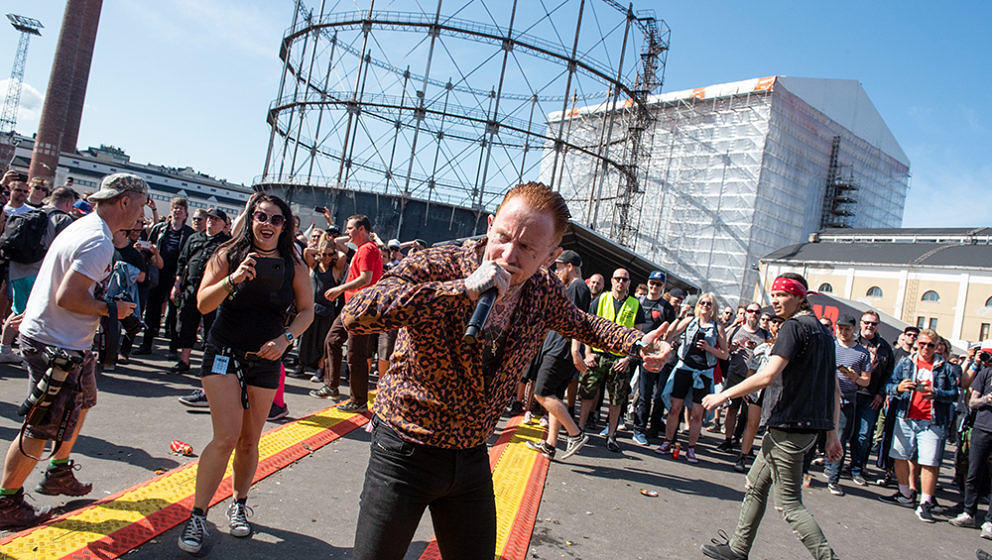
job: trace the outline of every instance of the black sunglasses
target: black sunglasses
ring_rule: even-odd
[[[284,216],[280,214],[269,215],[261,211],[256,211],[253,215],[254,220],[260,223],[269,223],[275,227],[282,226],[286,220]]]
[[[626,277],[613,277],[613,280],[619,281],[626,282],[630,281],[630,278]]]

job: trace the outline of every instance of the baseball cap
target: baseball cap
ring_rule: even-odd
[[[835,323],[836,325],[841,326],[847,326],[854,327],[858,324],[858,320],[853,315],[849,314],[843,314]]]
[[[663,283],[667,281],[667,276],[665,272],[658,270],[656,270],[651,272],[648,278],[650,280],[655,280],[659,281]]]
[[[582,260],[580,255],[576,252],[572,250],[564,250],[558,257],[555,262],[558,262],[566,264],[571,264],[578,267],[582,267]]]
[[[228,218],[226,213],[222,210],[218,208],[212,207],[214,208],[210,208],[206,211],[206,215],[224,220],[226,222]]]
[[[685,297],[685,293],[682,289],[678,288],[674,288],[668,292],[671,297],[680,298],[684,299]]]
[[[387,244],[387,247],[391,249],[396,248],[396,249],[400,249],[401,248],[401,244],[399,240],[397,239],[390,239]]]
[[[903,330],[903,334],[913,332],[911,333],[919,334],[920,330],[921,329],[915,326],[908,326]]]
[[[86,214],[91,213],[93,208],[91,204],[84,200],[77,200],[72,206],[81,212],[81,213]]]
[[[98,191],[89,195],[87,199],[98,201],[112,199],[126,192],[134,192],[142,194],[147,194],[148,190],[148,186],[145,180],[133,174],[127,173],[114,173],[104,177]]]

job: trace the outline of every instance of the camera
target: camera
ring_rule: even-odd
[[[989,364],[992,360],[992,354],[982,351],[977,354],[977,360],[985,364]]]
[[[130,315],[120,320],[120,324],[127,336],[134,338],[141,330],[145,328],[145,325],[135,311],[130,314]],[[122,293],[114,297],[114,301],[121,301],[131,303],[134,301],[126,294]]]
[[[316,206],[315,208],[314,206],[314,211],[322,214],[326,212],[326,208],[322,206]]]

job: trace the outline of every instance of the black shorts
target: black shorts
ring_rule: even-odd
[[[690,370],[680,369],[674,371],[673,387],[671,397],[684,400],[691,390],[692,392],[692,403],[701,404],[703,397],[711,392],[712,384],[712,379],[705,376],[701,376],[703,387],[697,389],[693,388],[693,375]]]
[[[575,367],[569,353],[563,359],[550,354],[540,355],[537,364],[537,370],[534,394],[543,397],[555,396],[560,399],[564,398],[565,391],[573,378]]]
[[[281,361],[260,360],[256,361],[242,360],[241,363],[244,370],[245,385],[268,389],[276,389],[279,385],[281,374]],[[204,349],[201,367],[201,378],[210,375],[221,375],[213,370],[215,358],[219,352],[219,348],[212,344],[207,343]],[[236,375],[234,367],[234,360],[232,357],[225,374]],[[234,351],[233,353],[241,355],[241,352]]]

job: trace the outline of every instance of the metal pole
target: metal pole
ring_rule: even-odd
[[[564,127],[564,118],[567,114],[568,100],[572,80],[575,72],[577,47],[584,8],[585,0],[581,0],[578,15],[572,50],[569,60],[569,68],[562,108],[562,120],[560,118],[557,136],[554,148],[554,156],[552,168],[552,174],[549,186],[557,190],[555,183],[558,159],[562,146],[562,135]],[[629,28],[629,19],[626,26]]]
[[[310,36],[309,33],[304,35],[303,50],[301,53],[300,64],[296,67],[293,97],[293,102],[290,107],[290,114],[286,129],[286,133],[283,144],[279,169],[280,180],[284,180],[283,177],[286,155],[290,138],[292,126],[298,100],[301,68],[302,64],[305,59]],[[307,19],[311,19],[308,14]]]
[[[360,114],[360,110],[357,104],[355,106],[354,127],[351,144],[348,148],[348,154],[345,166],[345,174],[344,181],[340,187],[346,188],[349,179],[352,166],[352,158],[357,136],[357,130],[359,126]],[[367,74],[371,65],[370,63],[371,57],[370,53],[367,53],[364,60],[365,61],[364,70],[362,74],[362,80],[358,95],[359,100],[364,99],[364,93],[367,82]]]
[[[475,180],[473,190],[472,202],[477,211],[481,209],[482,201],[484,194],[484,185],[480,186],[479,182],[482,169],[483,159],[480,157],[475,176]],[[489,121],[496,95],[494,90],[490,90],[490,98],[489,105],[486,112],[487,117],[487,121]],[[481,146],[484,150],[488,143],[484,134],[481,141]],[[476,195],[478,195],[478,200],[476,200]]]
[[[435,152],[433,160],[431,174],[428,183],[428,192],[426,204],[424,225],[427,225],[429,218],[430,205],[432,201],[432,197],[436,183],[436,175],[441,145],[444,135],[444,127],[450,95],[453,86],[449,77],[446,89],[443,107],[438,132],[436,136],[437,139]]]
[[[366,20],[363,24],[363,38],[362,49],[359,58],[359,64],[356,70],[356,80],[351,102],[347,107],[348,117],[346,128],[345,136],[341,151],[341,156],[336,184],[336,187],[341,188],[342,176],[344,172],[345,160],[345,154],[348,148],[351,131],[351,125],[353,117],[353,106],[357,107],[357,95],[362,79],[362,72],[369,35],[371,31],[371,21],[373,13],[374,0],[369,0],[369,7]]]
[[[304,100],[300,109],[300,117],[298,120],[297,133],[295,139],[294,147],[290,169],[290,174],[295,177],[296,171],[296,162],[300,144],[300,136],[302,132],[302,125],[308,105],[306,100],[309,96],[309,91],[312,86],[312,82],[313,68],[316,57],[320,31],[317,29],[313,29],[313,46],[305,80],[306,85],[304,88]],[[312,28],[313,26],[312,10],[308,17],[308,22]],[[323,9],[323,1],[321,7],[321,14]],[[313,142],[316,143],[316,137]]]
[[[491,155],[493,140],[498,128],[498,121],[499,108],[504,80],[507,61],[509,53],[512,48],[512,35],[516,9],[518,0],[514,0],[511,10],[511,14],[508,29],[503,44],[504,53],[501,68],[496,95],[495,107],[491,118],[487,119],[487,123],[489,138],[486,148],[485,155],[485,163],[483,169],[479,201],[479,205],[481,208],[483,195],[488,175],[488,169]]]
[[[269,115],[272,120],[271,125],[270,136],[262,176],[263,181],[267,180],[270,164],[270,159],[272,155],[273,147],[278,124],[278,111],[273,115]],[[287,41],[285,37],[282,42],[285,49],[284,63],[277,96],[276,105],[280,104],[284,93],[284,89],[291,50],[292,41]],[[301,0],[296,0],[295,4],[291,29],[295,31]]]
[[[531,100],[531,106],[528,121],[528,133],[525,137],[525,141],[524,146],[517,183],[522,183],[523,178],[523,174],[525,167],[526,157],[529,150],[529,142],[531,135],[531,129],[533,121],[533,118],[537,102],[537,94],[533,93]]]
[[[428,30],[431,37],[427,59],[425,72],[421,90],[417,92],[418,100],[418,107],[415,113],[416,124],[411,144],[410,157],[401,200],[400,211],[397,227],[397,236],[399,237],[403,222],[406,202],[408,197],[413,165],[416,158],[416,150],[420,131],[424,116],[426,90],[430,73],[435,45],[439,32],[438,23],[443,0],[438,0],[433,26]]]
[[[402,108],[397,111],[397,117],[394,126],[394,136],[392,142],[389,163],[386,170],[386,192],[388,195],[390,183],[393,177],[393,167],[398,139],[399,132],[402,126],[401,120],[402,112]],[[407,88],[410,75],[409,65],[404,72],[403,84],[399,106],[404,108]]]
[[[612,140],[612,131],[615,119],[617,103],[621,92],[621,88],[623,67],[631,22],[633,15],[628,11],[621,51],[616,82],[616,89],[610,111],[610,116],[606,138],[606,143],[602,146],[605,148]],[[602,193],[602,187],[606,177],[605,169],[607,164],[605,160],[603,162],[604,171],[601,177],[596,196],[597,202],[593,214],[593,225],[598,219],[599,207],[599,203]],[[607,148],[607,157],[609,156]]]
[[[323,105],[321,106],[314,135],[314,142],[311,147],[310,161],[307,176],[307,183],[312,185],[312,176],[317,150],[317,143],[320,137],[320,131],[322,123],[322,119],[325,109]],[[326,100],[330,73],[333,66],[335,52],[337,44],[337,32],[331,37],[331,49],[324,82],[323,89],[321,92],[321,101]]]

